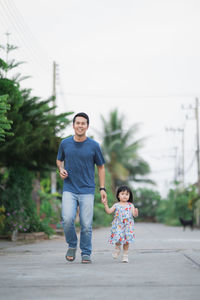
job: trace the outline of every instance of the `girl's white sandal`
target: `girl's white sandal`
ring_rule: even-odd
[[[128,263],[128,253],[123,253],[122,260],[122,262]]]

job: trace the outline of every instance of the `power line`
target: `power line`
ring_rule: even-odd
[[[192,167],[195,161],[196,155],[195,153],[190,164],[186,170],[185,173],[188,173]]]
[[[59,99],[61,99],[62,103],[63,106],[66,107],[66,101],[64,89],[62,83],[60,76],[60,73],[58,73],[57,80],[57,84],[59,89],[58,96],[59,94]]]
[[[15,14],[19,24],[21,24],[21,27],[27,35],[25,36],[31,41],[29,42],[33,42],[34,41],[37,45],[37,47],[35,47],[35,50],[39,52],[37,52],[40,57],[41,55],[41,51],[43,52],[42,59],[46,59],[45,60],[49,59],[51,62],[52,65],[52,59],[48,58],[48,54],[41,46],[36,38],[32,32],[32,31],[24,19],[23,15],[21,14],[19,10],[16,6],[14,2],[14,1],[7,0],[9,4],[13,10],[13,12],[15,11],[14,15]],[[37,50],[40,49],[40,51]],[[49,65],[49,62],[48,63]]]
[[[162,169],[160,170],[151,171],[151,174],[165,172],[174,171],[174,168],[170,168],[166,169]]]
[[[43,62],[38,56],[31,46],[31,43],[28,43],[26,34],[24,34],[24,30],[21,28],[26,28],[26,25],[23,26],[23,27],[19,25],[19,23],[16,18],[16,15],[11,10],[8,6],[6,2],[0,1],[1,7],[3,8],[5,15],[9,18],[7,19],[4,18],[6,24],[9,19],[9,28],[11,24],[14,30],[17,34],[18,36],[19,44],[21,44],[22,43],[25,47],[29,56],[35,65],[36,61],[38,66],[39,65],[42,71],[46,73],[49,72],[44,65]]]
[[[21,45],[21,41],[25,47],[24,49],[27,51],[28,56],[29,56],[31,61],[35,62],[34,54],[33,53],[31,48],[26,44],[26,39],[25,42],[20,30],[18,28],[13,21],[12,15],[9,13],[8,12],[3,5],[1,1],[0,2],[0,3],[4,10],[5,14],[8,18],[8,19],[12,19],[11,20],[9,24],[10,27],[10,25],[12,26],[14,30],[17,35],[15,35],[15,37],[18,41],[18,44]]]
[[[165,98],[174,100],[174,98],[190,98],[194,99],[194,97],[198,94],[200,94],[200,92],[193,94],[183,94],[159,95],[143,95],[139,94],[135,95],[124,95],[102,94],[91,94],[77,93],[73,93],[67,92],[66,94],[67,96],[78,97],[91,97],[108,98],[156,98]]]

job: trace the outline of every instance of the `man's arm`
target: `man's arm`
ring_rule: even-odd
[[[57,167],[58,167],[61,179],[64,179],[68,177],[68,174],[67,170],[64,169],[64,162],[59,160],[56,160]]]
[[[100,188],[105,188],[105,169],[104,165],[100,165],[102,166],[97,166],[98,170],[99,182]],[[107,195],[105,190],[100,190],[102,204],[103,203],[107,200]]]

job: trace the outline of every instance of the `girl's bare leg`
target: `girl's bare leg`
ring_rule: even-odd
[[[115,249],[112,255],[113,258],[116,259],[118,258],[121,250],[121,244],[120,243],[116,243],[115,245]]]
[[[128,254],[129,244],[127,241],[127,243],[123,245],[123,252],[122,261],[124,262],[128,262]]]

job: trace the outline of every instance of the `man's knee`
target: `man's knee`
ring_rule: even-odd
[[[81,232],[90,233],[92,230],[92,226],[91,222],[82,222],[81,225]]]
[[[68,227],[74,224],[75,220],[75,217],[69,216],[63,216],[62,219],[62,223],[64,227]]]

